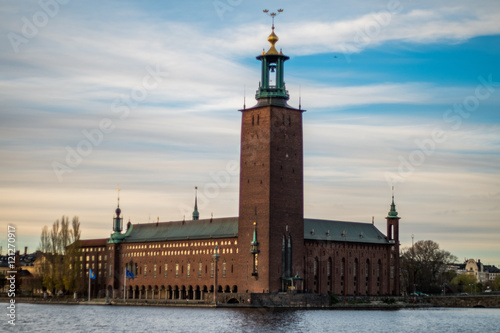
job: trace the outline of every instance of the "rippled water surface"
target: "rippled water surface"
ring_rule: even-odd
[[[16,309],[17,318],[15,328],[8,325],[6,315],[2,316],[3,320],[0,331],[17,332],[202,332],[210,333],[215,332],[271,332],[275,333],[282,332],[500,332],[500,309],[452,309],[446,308],[379,311],[347,310],[295,310],[184,308],[100,306],[17,304]],[[1,304],[5,314],[7,304]]]

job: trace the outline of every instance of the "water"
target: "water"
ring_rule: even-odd
[[[500,309],[456,309],[446,308],[393,310],[389,311],[339,310],[286,310],[264,309],[220,309],[204,308],[138,307],[65,305],[16,304],[16,327],[8,327],[6,316],[3,317],[0,331],[15,332],[185,332],[223,333],[228,332],[234,333],[241,332],[316,332],[481,332],[500,332]],[[5,309],[6,304],[2,303],[2,308]]]

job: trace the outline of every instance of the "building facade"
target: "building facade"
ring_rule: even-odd
[[[113,232],[109,239],[82,240],[82,286],[86,285],[90,268],[96,275],[96,279],[91,281],[91,293],[95,296],[125,297],[134,299],[197,300],[208,300],[217,292],[235,295],[256,293],[295,292],[346,295],[399,295],[399,219],[393,199],[387,219],[387,236],[370,223],[347,222],[304,218],[302,109],[287,105],[289,97],[284,80],[284,64],[289,58],[274,47],[278,40],[273,25],[271,35],[267,38],[272,46],[257,57],[261,64],[261,80],[256,95],[257,105],[242,109],[240,167],[239,217],[200,220],[196,202],[192,220],[138,224],[129,223],[124,227],[118,200],[113,223]],[[127,270],[134,275],[134,279],[125,277]]]

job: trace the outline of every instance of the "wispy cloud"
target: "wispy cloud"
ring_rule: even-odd
[[[251,106],[260,78],[260,64],[253,58],[268,46],[269,23],[256,14],[269,4],[243,2],[221,20],[210,2],[191,8],[183,2],[167,5],[138,2],[69,2],[15,54],[6,36],[8,32],[22,33],[23,17],[30,19],[40,8],[36,2],[20,1],[0,4],[4,17],[0,24],[0,160],[0,206],[3,224],[17,222],[23,241],[35,248],[41,227],[64,215],[80,215],[85,237],[106,237],[109,233],[116,196],[115,186],[121,185],[124,217],[135,222],[182,219],[193,202],[193,187],[214,183],[214,174],[226,169],[227,163],[239,160],[240,109],[246,89],[246,106]],[[465,82],[438,82],[406,76],[385,63],[370,73],[359,67],[323,66],[332,54],[339,54],[347,44],[353,53],[404,44],[409,48],[465,43],[473,37],[500,34],[500,13],[498,1],[482,1],[472,5],[465,1],[440,1],[400,2],[400,9],[366,39],[357,42],[356,35],[381,20],[388,4],[359,1],[341,8],[334,2],[314,1],[290,6],[275,27],[284,52],[292,56],[286,78],[292,105],[297,106],[300,89],[304,109],[305,194],[306,216],[369,222],[374,215],[377,226],[383,230],[383,219],[388,209],[390,192],[383,174],[398,167],[398,157],[415,149],[415,139],[425,139],[435,127],[444,127],[442,117],[445,110],[474,92],[478,76],[493,73],[493,81],[500,81],[494,63]],[[445,126],[448,137],[413,175],[397,186],[397,204],[404,223],[402,242],[408,244],[410,234],[443,241],[444,248],[463,256],[473,249],[462,246],[469,226],[474,220],[474,240],[497,229],[499,184],[495,177],[500,168],[498,123],[492,115],[500,100],[495,91],[457,131]],[[74,149],[86,138],[82,131],[98,129],[101,119],[110,119],[115,127],[60,183],[51,168],[52,161],[65,162],[68,147]],[[201,212],[205,216],[237,216],[238,176],[232,175],[216,197],[207,199]],[[123,117],[112,109],[115,102],[123,100],[141,86],[149,68],[161,70],[163,81]],[[494,259],[495,241],[486,237],[480,255]],[[391,79],[379,79],[378,73],[391,72]],[[489,46],[481,45],[483,52],[497,52]],[[458,245],[448,235],[452,234],[462,242]]]

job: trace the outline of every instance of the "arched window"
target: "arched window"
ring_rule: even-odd
[[[341,284],[341,292],[344,293],[345,279],[345,263],[346,259],[344,258],[342,258],[340,270],[341,278],[340,280]]]
[[[319,261],[317,257],[315,257],[313,269],[314,277],[314,292],[317,293],[318,291],[319,280],[318,275],[319,265]]]
[[[380,259],[379,258],[377,265],[376,275],[377,277],[377,293],[380,294],[381,284],[381,276],[382,264]]]
[[[365,285],[366,291],[365,289],[367,296],[369,293],[369,278],[370,270],[369,259],[367,259],[365,265]]]
[[[332,261],[331,257],[329,257],[327,263],[327,280],[328,290],[331,291],[332,291],[331,275],[332,269]]]
[[[358,293],[358,285],[357,281],[358,277],[358,261],[357,257],[354,261],[353,273],[353,277],[354,289],[353,291],[355,295]]]

